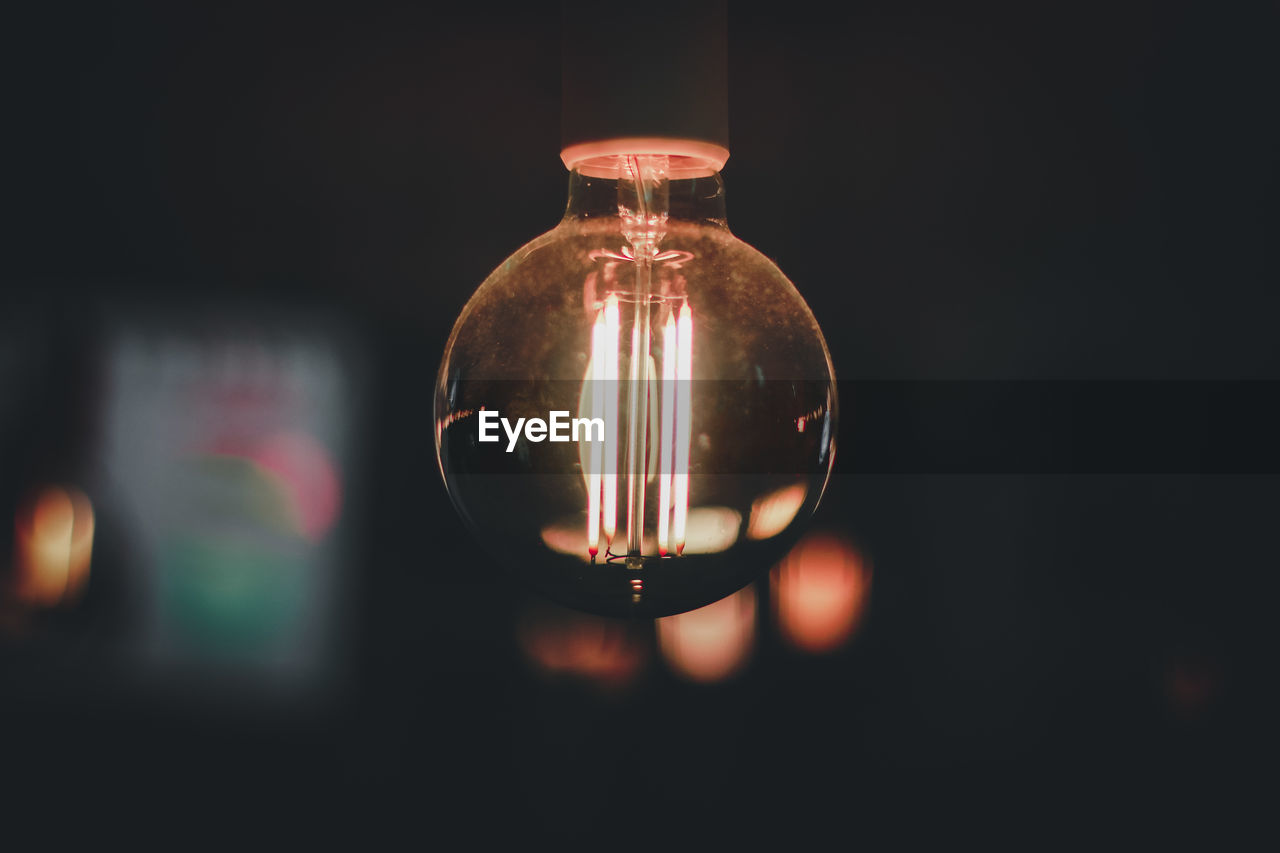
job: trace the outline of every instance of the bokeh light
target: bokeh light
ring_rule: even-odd
[[[75,600],[87,584],[94,534],[94,514],[90,500],[79,490],[50,486],[43,489],[27,504],[20,509],[15,520],[15,597],[29,606],[50,607]]]
[[[333,525],[339,513],[341,502],[341,490],[340,479],[330,454],[323,445],[304,432],[293,430],[277,432],[267,437],[251,451],[251,457],[255,462],[281,479],[288,492],[293,513],[301,533],[313,541],[322,538]]]
[[[871,574],[861,553],[843,536],[829,531],[814,531],[804,537],[771,573],[772,600],[779,633],[785,642],[797,649],[812,653],[829,652],[845,644],[854,633],[864,613],[870,589]]]
[[[725,598],[696,610],[656,620],[659,645],[663,658],[674,672],[689,680],[706,683],[724,680],[738,673],[748,661],[755,642],[756,596],[754,586],[748,586]]]
[[[708,554],[726,551],[737,541],[742,519],[741,514],[731,508],[715,506],[692,507],[688,511],[685,554]]]
[[[607,688],[619,688],[631,684],[647,665],[649,654],[648,646],[638,634],[636,623],[590,615],[548,604],[538,603],[527,608],[517,627],[517,637],[523,653],[535,670],[546,676],[579,678]]]

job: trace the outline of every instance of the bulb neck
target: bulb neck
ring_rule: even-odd
[[[709,161],[680,156],[658,155],[609,155],[578,164],[570,171],[568,203],[564,214],[564,221],[602,220],[615,219],[629,243],[660,241],[667,221],[686,222],[727,229],[724,198],[724,184],[715,164]]]

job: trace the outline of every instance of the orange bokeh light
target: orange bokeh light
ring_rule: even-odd
[[[690,680],[701,682],[713,682],[725,679],[739,672],[749,658],[755,639],[756,597],[754,588],[749,586],[725,598],[696,610],[663,618],[657,620],[658,641],[663,657],[674,672]]]
[[[864,613],[870,589],[871,573],[859,551],[844,538],[834,533],[817,531],[801,540],[771,574],[772,596],[776,620],[781,637],[793,647],[811,653],[829,652],[843,645],[854,633]]]
[[[518,630],[519,643],[529,661],[540,671],[551,676],[576,676],[605,687],[616,688],[629,684],[642,671],[647,659],[647,648],[628,623],[546,606],[529,609],[521,620]]]
[[[90,500],[79,490],[47,487],[18,512],[15,521],[15,596],[27,605],[52,607],[75,598],[84,587],[88,577],[94,530],[94,516]]]

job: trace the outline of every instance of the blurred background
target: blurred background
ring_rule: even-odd
[[[555,837],[805,841],[1010,827],[1056,836],[1107,820],[1139,831],[1235,828],[1258,807],[1269,661],[1262,657],[1275,566],[1276,460],[1223,467],[1177,453],[1130,468],[1121,453],[1049,464],[914,463],[914,436],[959,436],[993,425],[998,449],[1000,411],[969,411],[954,432],[927,407],[900,406],[876,431],[893,463],[858,425],[876,421],[877,382],[1198,389],[1182,418],[1237,427],[1205,401],[1274,399],[1276,325],[1276,8],[1125,4],[803,4],[731,9],[729,224],[800,287],[826,333],[842,382],[841,456],[812,533],[754,586],[703,610],[655,622],[607,622],[527,597],[485,559],[450,507],[432,450],[431,390],[445,339],[463,303],[497,263],[560,219],[568,178],[559,161],[560,10],[556,4],[31,3],[4,13],[3,250],[0,253],[0,812],[232,821],[248,808],[410,829],[423,840]]]

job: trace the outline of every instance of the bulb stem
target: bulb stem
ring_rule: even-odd
[[[622,217],[624,234],[630,243],[635,265],[635,294],[627,403],[628,425],[627,463],[627,567],[638,570],[644,564],[643,549],[648,451],[650,379],[652,268],[658,245],[665,234],[667,186],[666,156],[627,155],[625,179],[619,181],[619,211]]]

